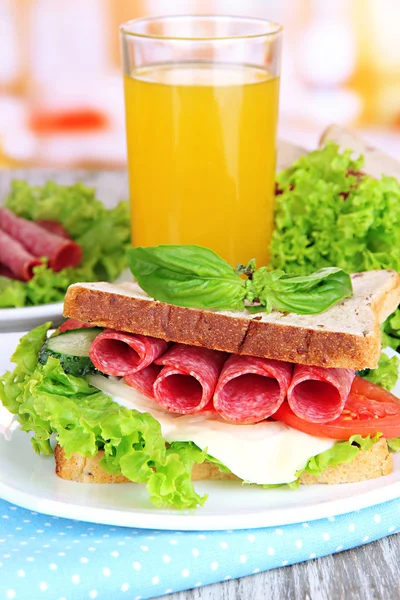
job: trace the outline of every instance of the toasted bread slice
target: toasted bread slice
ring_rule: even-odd
[[[395,159],[390,157],[380,150],[372,146],[352,131],[335,124],[327,128],[322,135],[320,142],[321,147],[328,141],[334,141],[343,150],[352,148],[354,157],[358,158],[360,155],[364,155],[365,163],[363,171],[372,177],[379,179],[383,174],[394,177],[400,181],[400,163]]]
[[[67,292],[64,305],[64,316],[98,326],[156,337],[171,341],[200,346],[232,353],[249,355],[324,367],[340,367],[353,369],[376,368],[380,353],[380,325],[396,308],[400,300],[400,277],[394,270],[361,272],[352,276],[354,295],[318,315],[299,315],[274,311],[270,314],[260,313],[215,311],[179,307],[156,301],[143,292],[137,283],[80,283],[70,286]]]
[[[318,483],[329,484],[348,483],[372,479],[389,474],[393,471],[393,459],[388,450],[386,440],[382,438],[370,449],[361,451],[352,462],[342,464],[336,467],[329,467],[318,477],[304,473],[300,477],[300,484],[311,484]],[[103,456],[103,451],[98,452],[94,457],[85,458],[78,454],[74,454],[68,459],[61,447],[57,445],[55,449],[56,473],[60,478],[82,483],[125,483],[130,481],[122,475],[111,475],[105,472],[100,466],[100,462]],[[198,465],[194,465],[192,472],[192,481],[205,480],[240,480],[235,475],[219,471],[218,467],[213,463],[205,463]]]

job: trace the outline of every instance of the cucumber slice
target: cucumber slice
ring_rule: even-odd
[[[48,338],[41,348],[38,359],[41,364],[45,364],[50,356],[58,359],[64,371],[68,374],[76,376],[82,376],[97,372],[89,357],[90,347],[95,338],[101,333],[102,328],[85,328],[87,329],[71,330],[67,331],[53,337]]]

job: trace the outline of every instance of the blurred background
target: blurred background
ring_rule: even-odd
[[[312,148],[316,146],[322,130],[334,121],[355,127],[372,143],[400,159],[400,0],[0,0],[0,166],[34,165],[39,166],[121,167],[125,165],[126,157],[122,79],[118,28],[122,22],[141,16],[190,13],[254,15],[278,21],[285,26],[279,134],[281,138]]]

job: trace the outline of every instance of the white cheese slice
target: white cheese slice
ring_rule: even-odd
[[[121,380],[109,379],[102,376],[92,376],[88,379],[96,387],[108,395],[119,405],[142,412],[148,412],[160,423],[163,437],[167,442],[182,441],[192,441],[201,449],[207,449],[208,453],[229,468],[231,472],[247,482],[259,484],[273,484],[288,483],[296,480],[296,470],[304,468],[309,458],[333,447],[335,440],[315,437],[290,428],[282,423],[267,421],[251,425],[234,425],[215,417],[215,413],[203,413],[199,415],[179,415],[166,412],[154,401],[145,397]]]

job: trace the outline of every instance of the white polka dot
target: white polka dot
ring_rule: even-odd
[[[328,521],[330,522],[334,522],[335,521],[335,517],[331,516],[332,517],[328,517]]]
[[[199,534],[198,537],[200,539],[206,539],[206,536],[203,534]],[[228,531],[227,533],[229,533]]]
[[[30,523],[30,520],[26,519],[22,521],[25,523]]]
[[[282,562],[282,566],[286,566],[288,563],[288,561],[286,560]]]
[[[42,591],[46,591],[48,590],[48,586],[47,582],[42,581],[39,586],[40,590]]]
[[[21,569],[17,571],[17,575],[20,577],[25,577],[25,571]]]
[[[142,597],[140,596],[135,596],[134,600],[142,600]]]
[[[140,563],[137,561],[136,560],[133,564],[133,568],[136,570],[140,570],[141,568],[141,563]]]
[[[314,559],[316,556],[316,554],[315,553],[311,553],[309,557],[310,559]]]
[[[363,542],[367,542],[369,540],[369,536],[365,536],[362,540]]]
[[[96,551],[96,548],[94,547],[89,547],[88,550],[91,551]]]
[[[348,529],[349,532],[353,532],[355,531],[355,527],[354,523],[350,523],[352,524],[349,524]]]
[[[22,527],[16,527],[16,529],[15,527],[16,531],[21,531],[22,529]]]
[[[375,514],[374,517],[374,522],[376,523],[380,523],[381,521],[381,516],[379,514]]]
[[[157,585],[159,582],[159,576],[154,576],[152,579],[152,583],[153,585]]]
[[[227,542],[223,541],[221,542],[220,543],[220,547],[223,549],[227,549],[228,547],[228,546]]]
[[[395,528],[396,527],[393,526],[389,527],[388,532],[389,533],[393,532],[395,529]]]
[[[57,570],[57,564],[53,563],[51,563],[50,565],[49,563],[49,568],[54,571],[55,570]]]
[[[261,571],[260,570],[259,568],[255,568],[253,571],[253,574],[255,574]]]
[[[71,579],[72,579],[72,583],[76,585],[80,583],[80,576],[78,574],[74,574]]]
[[[36,560],[32,557],[27,557],[27,559],[25,559],[29,562],[33,562]]]
[[[142,545],[144,546],[140,546],[141,550],[144,551],[148,551],[148,546]]]
[[[216,570],[218,569],[218,562],[214,561],[213,561],[210,566],[211,566],[211,569],[215,571]]]
[[[7,592],[7,598],[11,600],[15,598],[16,597],[16,593],[13,589],[9,589]]]
[[[322,534],[322,536],[325,541],[329,541],[330,539],[330,534],[326,532]]]
[[[275,530],[275,532],[277,535],[281,535],[283,534],[283,530],[278,528],[278,529]]]
[[[129,584],[127,583],[123,583],[121,586],[121,591],[123,592],[127,592],[129,589]]]
[[[124,541],[120,541],[119,543],[118,541],[118,545],[122,546],[126,544],[125,543]]]
[[[3,519],[7,519],[10,517],[7,515],[3,515],[2,517]]]
[[[189,569],[185,568],[186,569],[183,569],[181,573],[182,577],[186,578],[189,577],[190,573]]]
[[[165,564],[169,564],[171,561],[171,557],[168,555],[163,555],[162,559]]]
[[[302,527],[305,528],[309,528],[309,524],[307,522],[303,522],[305,523],[302,523]]]
[[[343,548],[342,544],[341,546],[340,544],[336,549],[337,552],[341,551]]]
[[[242,564],[246,563],[247,561],[247,556],[243,554],[241,555],[240,555],[239,559]]]
[[[247,540],[252,543],[254,542],[256,538],[255,537],[253,534],[249,534],[247,537]]]
[[[232,578],[230,577],[232,576],[228,575],[224,577],[224,580],[228,580]]]
[[[58,555],[59,556],[61,557],[66,556],[66,553],[64,552],[59,552]]]
[[[169,543],[172,545],[177,545],[178,543],[179,542],[175,539],[171,539]]]
[[[295,544],[298,549],[301,549],[303,545],[303,544],[302,540],[296,540]]]
[[[91,590],[89,594],[89,598],[93,600],[96,598],[97,598],[98,593],[97,590]]]
[[[111,556],[115,558],[118,558],[119,557],[119,553],[117,551],[113,551],[112,553],[111,551]]]
[[[109,577],[111,575],[111,571],[108,567],[104,567],[102,571],[104,576],[107,577]]]
[[[198,549],[197,548],[193,548],[192,551],[192,555],[196,557],[198,557],[200,553]]]
[[[80,561],[83,564],[87,564],[89,561],[90,560],[86,557],[82,557],[81,556]]]
[[[275,554],[275,551],[273,547],[268,547],[267,551],[268,555],[272,556],[273,555]]]
[[[169,588],[165,590],[164,593],[165,594],[171,594],[173,592],[172,588]]]

